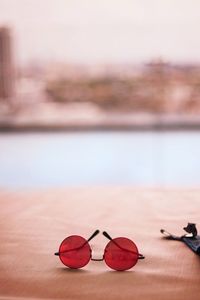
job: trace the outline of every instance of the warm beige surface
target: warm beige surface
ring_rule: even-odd
[[[191,252],[184,244],[174,241],[168,241],[161,239],[159,229],[163,227],[175,233],[182,233],[181,229],[188,221],[197,223],[200,228],[200,190],[170,191],[137,190],[129,188],[87,188],[77,189],[31,192],[16,192],[0,191],[0,299],[113,299],[162,299],[179,300],[200,299],[200,258]],[[79,234],[87,237],[97,228],[108,231],[113,237],[125,236],[134,240],[142,253],[146,256],[146,260],[141,260],[131,271],[123,272],[112,271],[102,262],[90,262],[83,270],[73,271],[66,268],[62,265],[58,258],[53,255],[63,238],[72,234]],[[100,257],[107,242],[105,237],[99,235],[91,242],[94,257]]]

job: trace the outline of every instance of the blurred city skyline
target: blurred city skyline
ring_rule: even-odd
[[[199,32],[200,21],[199,16],[200,4],[198,0],[189,1],[185,0],[142,0],[138,1],[124,0],[83,0],[0,0],[0,26],[9,26],[13,33],[17,64],[27,64],[31,62],[49,62],[53,61],[79,64],[134,63],[144,63],[156,58],[161,58],[166,61],[178,63],[200,63],[200,45]]]

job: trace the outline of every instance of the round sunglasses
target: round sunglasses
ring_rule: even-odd
[[[75,235],[70,236],[64,239],[59,247],[59,251],[55,253],[60,259],[63,264],[68,267],[74,269],[78,269],[83,267],[88,264],[90,260],[95,261],[104,261],[112,269],[118,271],[124,271],[129,269],[136,265],[138,259],[144,259],[145,257],[139,253],[137,247],[133,241],[127,238],[123,237],[111,238],[109,234],[104,231],[103,234],[109,241],[105,248],[103,258],[98,259],[92,258],[92,251],[89,242],[101,231],[97,230],[87,240],[81,236]]]

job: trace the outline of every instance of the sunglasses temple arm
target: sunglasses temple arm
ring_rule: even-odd
[[[103,231],[103,235],[108,239],[112,241],[113,240],[109,234],[105,231]]]
[[[84,244],[79,247],[72,249],[67,250],[62,252],[63,253],[70,252],[68,251],[78,250],[85,246],[85,244],[94,238],[100,231],[98,230],[96,230],[89,238]],[[54,252],[54,255],[59,256],[60,254],[60,252],[56,252],[55,254]]]
[[[98,235],[100,231],[98,230],[97,230],[88,238],[87,242],[91,241],[96,235]]]
[[[107,232],[103,231],[103,235],[110,240],[113,241],[114,244],[121,249],[129,252],[137,254],[136,252],[132,251],[129,250],[124,248],[119,245],[117,245],[119,244],[115,242]],[[139,259],[144,259],[145,257],[145,256],[139,253],[138,258]]]

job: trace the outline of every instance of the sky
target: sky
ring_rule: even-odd
[[[188,62],[200,62],[200,0],[194,0],[0,0],[0,26],[8,26],[12,28],[15,48],[15,55],[20,64],[36,61],[56,61],[70,63],[96,64],[115,63],[140,63],[149,61],[153,59],[161,58],[167,61],[183,63]]]

